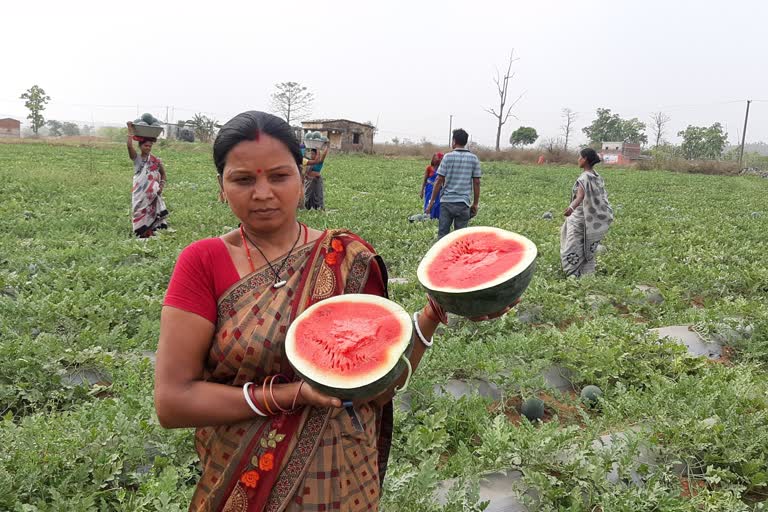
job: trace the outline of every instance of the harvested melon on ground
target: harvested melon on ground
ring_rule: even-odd
[[[416,275],[424,288],[446,311],[465,317],[477,317],[499,312],[520,298],[533,277],[537,252],[536,244],[521,235],[494,227],[474,227],[456,230],[436,242],[419,264]]]
[[[330,298],[313,305],[296,318],[290,326],[286,335],[285,348],[286,356],[297,374],[315,389],[327,395],[347,400],[371,398],[386,390],[406,371],[411,372],[410,363],[407,359],[412,349],[412,321],[407,312],[397,304],[382,297],[364,294],[349,294]]]

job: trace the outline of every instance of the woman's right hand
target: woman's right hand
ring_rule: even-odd
[[[312,388],[308,383],[304,382],[300,390],[300,403],[307,405],[324,408],[335,407],[340,408],[342,404],[340,399],[326,395]]]
[[[129,136],[133,136],[134,134],[134,126],[133,122],[129,121],[127,122],[128,134]]]
[[[424,198],[425,190],[423,189],[421,189],[420,193],[420,197],[423,201]]]

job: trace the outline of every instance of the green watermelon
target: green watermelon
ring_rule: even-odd
[[[536,397],[531,397],[524,401],[521,407],[521,414],[526,417],[529,421],[533,422],[537,420],[542,420],[544,416],[545,405],[543,401]]]
[[[453,231],[434,244],[421,261],[417,269],[418,280],[426,290],[446,311],[465,317],[478,317],[498,312],[510,305],[523,294],[533,276],[537,254],[536,245],[524,236],[494,227],[472,227]]]
[[[588,385],[583,388],[580,394],[581,399],[588,405],[592,407],[596,406],[603,394],[602,390],[598,386],[592,385]]]

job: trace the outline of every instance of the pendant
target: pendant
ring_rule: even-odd
[[[272,289],[277,289],[281,288],[287,284],[287,282],[288,281],[282,280],[274,283],[272,287],[274,288]]]

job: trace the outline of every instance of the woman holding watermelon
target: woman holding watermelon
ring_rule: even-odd
[[[135,235],[140,238],[147,238],[154,235],[156,229],[164,229],[168,227],[166,220],[169,214],[162,196],[167,177],[163,162],[151,153],[155,138],[147,137],[141,137],[134,135],[134,124],[129,121],[128,125],[127,147],[129,156],[134,165],[134,171],[132,193],[132,225]],[[133,144],[134,140],[138,141],[140,153],[136,151]]]
[[[603,178],[594,171],[594,166],[602,161],[594,149],[586,148],[580,151],[579,166],[583,171],[573,186],[571,196],[572,201],[563,214],[566,218],[561,229],[561,259],[562,267],[566,275],[578,277],[596,272],[595,253],[598,245],[607,232],[614,218],[613,211],[609,203]]]
[[[288,326],[306,308],[329,297],[353,292],[387,296],[387,273],[383,262],[368,243],[348,230],[317,231],[297,221],[296,211],[302,195],[300,148],[288,123],[270,114],[253,111],[241,113],[222,127],[213,149],[222,196],[242,225],[219,238],[200,240],[184,249],[178,259],[164,300],[156,365],[155,404],[160,423],[167,428],[196,427],[196,446],[203,470],[189,509],[194,511],[331,510],[377,510],[392,434],[391,391],[356,403],[358,424],[356,429],[338,398],[326,396],[296,378],[282,351]],[[438,323],[445,320],[444,310],[431,302],[415,315],[419,335],[409,360],[415,369],[429,344]]]

